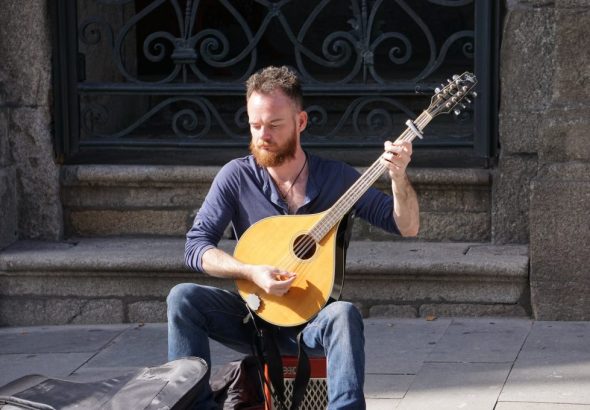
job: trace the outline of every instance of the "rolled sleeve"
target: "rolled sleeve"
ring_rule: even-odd
[[[379,227],[389,233],[398,234],[400,233],[393,217],[393,197],[375,188],[371,187],[363,194],[355,206],[355,214],[373,225]],[[360,174],[353,168],[349,166],[344,166],[343,171],[348,181],[346,185],[350,186],[359,178]]]
[[[230,161],[216,176],[206,197],[194,220],[193,225],[186,235],[185,252],[185,263],[189,268],[201,272],[205,272],[202,265],[202,258],[204,253],[209,249],[216,248],[226,228],[232,220],[236,210],[235,204],[239,187],[239,175]]]
[[[390,196],[374,188],[370,188],[360,199],[358,205],[358,215],[373,225],[379,227],[387,232],[400,235],[400,233],[393,217],[393,198]]]

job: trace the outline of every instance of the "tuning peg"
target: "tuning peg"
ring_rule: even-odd
[[[441,92],[441,88],[437,87],[435,89],[435,93],[439,94]]]
[[[461,112],[461,111],[462,110],[456,109],[453,111],[456,116],[459,116]]]
[[[472,101],[468,98],[466,97],[465,96],[464,101],[465,101],[469,104],[471,104]]]
[[[460,76],[456,74],[452,76],[452,79],[456,81],[457,80],[461,77]]]
[[[476,98],[477,97],[477,93],[474,91],[472,91],[471,94],[472,97]]]

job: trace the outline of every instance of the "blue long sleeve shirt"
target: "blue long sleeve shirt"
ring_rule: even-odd
[[[282,198],[266,169],[257,165],[252,155],[232,160],[224,166],[216,176],[187,236],[185,248],[185,262],[188,267],[203,273],[202,256],[208,249],[216,247],[229,223],[233,224],[234,230],[238,239],[249,226],[262,219],[271,216],[288,214],[288,205]],[[305,201],[296,214],[308,214],[322,212],[331,207],[358,178],[360,174],[352,167],[340,161],[328,160],[308,153],[308,176]],[[354,206],[355,215],[364,219],[370,223],[392,233],[400,234],[393,218],[393,204],[392,197],[374,188],[370,188]]]

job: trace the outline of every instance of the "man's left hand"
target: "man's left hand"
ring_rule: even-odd
[[[390,178],[394,181],[399,181],[405,178],[406,169],[411,159],[412,151],[412,144],[409,142],[396,142],[386,141],[384,145],[385,152],[382,154],[381,159],[382,163],[387,166]]]

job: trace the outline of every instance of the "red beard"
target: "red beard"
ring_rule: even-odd
[[[250,143],[249,148],[251,153],[254,157],[258,165],[262,167],[276,167],[282,165],[286,160],[295,158],[295,154],[297,149],[297,141],[295,133],[286,143],[283,147],[281,147],[274,152],[267,151],[256,146],[252,140]]]

